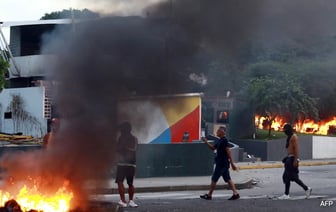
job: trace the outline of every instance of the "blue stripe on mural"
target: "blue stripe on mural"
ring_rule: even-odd
[[[171,132],[169,127],[168,129],[167,129],[156,138],[151,141],[150,143],[153,144],[162,144],[171,143]]]

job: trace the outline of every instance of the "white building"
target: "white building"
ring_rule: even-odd
[[[53,55],[42,55],[41,52],[44,36],[51,32],[57,27],[71,28],[71,19],[59,19],[57,20],[47,20],[16,22],[5,22],[0,24],[0,27],[9,27],[10,31],[10,40],[8,44],[0,28],[1,36],[0,38],[1,44],[0,48],[4,48],[10,52],[10,66],[8,78],[10,84],[9,88],[4,89],[0,94],[0,132],[5,133],[22,133],[26,135],[31,135],[35,137],[41,137],[47,132],[48,122],[53,116],[52,106],[52,102],[48,88],[48,82],[45,81],[46,75],[45,66],[53,59]]]

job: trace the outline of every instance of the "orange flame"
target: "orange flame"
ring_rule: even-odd
[[[307,119],[302,123],[296,123],[294,126],[297,131],[298,132],[302,133],[313,134],[326,135],[330,133],[330,129],[334,129],[334,134],[336,131],[336,117],[331,118],[331,119],[318,122],[313,122],[315,121]],[[285,119],[280,117],[278,117],[271,123],[271,128],[276,131],[281,131],[282,126],[285,124]],[[265,129],[269,126],[265,126],[264,124],[267,119],[256,114],[255,119],[255,124],[257,128],[261,129]]]
[[[65,184],[59,188],[53,195],[42,194],[39,190],[37,186],[28,187],[27,185],[23,185],[17,194],[14,194],[0,190],[0,204],[3,205],[9,200],[13,199],[20,205],[22,210],[25,211],[34,210],[48,212],[64,212],[69,211],[70,207],[70,202],[73,197],[73,193],[67,190],[67,185]]]
[[[284,122],[284,120],[283,119],[278,117],[279,118],[274,118],[276,119],[272,122],[271,127],[272,129],[276,131],[280,131],[282,126],[283,126]],[[265,129],[269,126],[264,126],[265,121],[266,121],[268,120],[264,117],[258,116],[259,115],[255,116],[255,122],[256,126],[260,129]]]

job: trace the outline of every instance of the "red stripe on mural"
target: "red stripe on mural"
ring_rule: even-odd
[[[173,143],[180,142],[182,141],[184,133],[189,131],[189,137],[188,142],[199,139],[200,131],[200,106],[197,106],[194,110],[179,121],[177,123],[170,127],[171,129],[171,133],[172,141]]]

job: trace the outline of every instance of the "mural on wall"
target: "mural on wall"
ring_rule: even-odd
[[[138,138],[140,143],[169,143],[190,142],[200,139],[200,128],[201,106],[201,99],[200,95],[178,95],[174,96],[157,97],[132,99],[123,101],[119,104],[119,120],[129,120],[133,126],[133,132]]]
[[[8,117],[7,118],[12,120],[14,132],[17,133],[21,133],[26,134],[29,132],[34,131],[38,131],[42,134],[43,133],[42,126],[38,119],[25,110],[25,104],[24,100],[20,95],[16,94],[12,94],[12,99],[9,104],[5,113]]]

